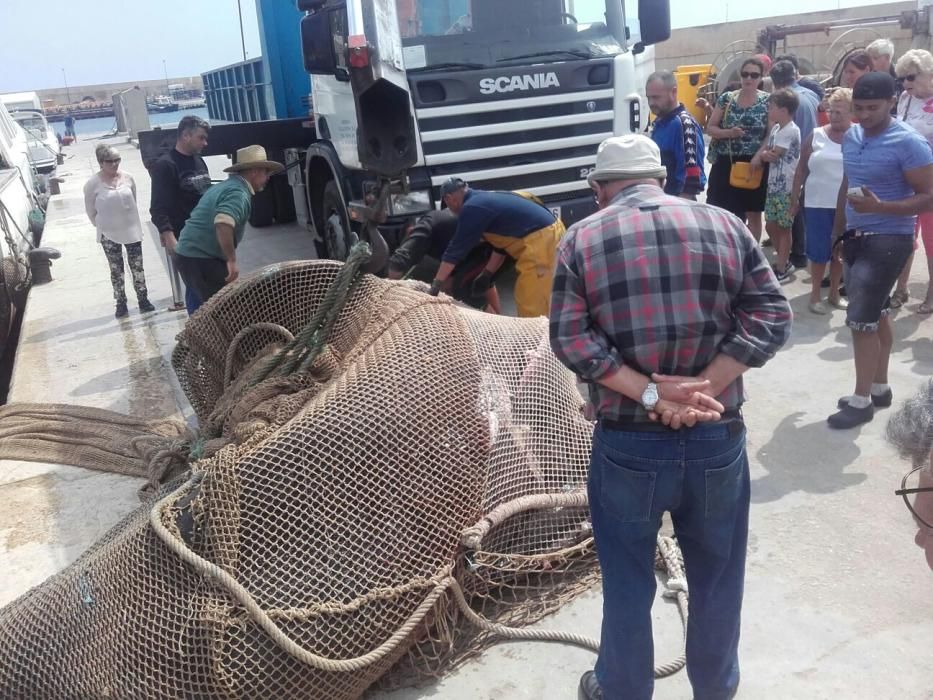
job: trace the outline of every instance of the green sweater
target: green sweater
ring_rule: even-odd
[[[177,243],[176,252],[184,257],[226,259],[216,237],[215,223],[227,223],[234,227],[234,245],[237,246],[243,238],[245,225],[249,218],[251,210],[252,187],[240,176],[232,173],[226,181],[214,185],[208,189],[194,209],[182,230]]]

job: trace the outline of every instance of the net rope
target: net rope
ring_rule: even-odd
[[[497,317],[455,306],[448,298],[431,298],[417,282],[390,282],[360,273],[368,254],[360,247],[346,264],[311,260],[273,266],[222,290],[188,321],[173,352],[172,366],[198,418],[198,431],[174,420],[146,421],[98,409],[61,405],[14,404],[0,408],[0,458],[48,461],[144,477],[143,503],[71,566],[0,610],[0,687],[11,697],[296,697],[356,698],[370,688],[408,686],[441,676],[501,638],[573,643],[597,651],[598,641],[570,632],[528,627],[599,583],[585,482],[593,432],[574,378],[552,355],[545,320]],[[667,573],[667,595],[676,600],[685,629],[688,599],[682,560],[674,540],[659,537],[656,566]],[[675,672],[685,664],[682,655],[655,670],[658,678]]]

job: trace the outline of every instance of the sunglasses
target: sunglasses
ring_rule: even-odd
[[[915,81],[918,76],[916,75],[918,74],[908,74],[910,75],[903,76],[901,79],[906,82],[911,82]]]
[[[105,159],[100,162],[111,164],[117,164],[121,162],[123,158],[117,158],[115,159]]]
[[[744,71],[740,73],[741,78],[746,79],[757,79],[761,78],[762,73],[752,72],[744,72]]]

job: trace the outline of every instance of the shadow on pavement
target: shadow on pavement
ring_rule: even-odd
[[[848,473],[844,470],[860,457],[860,448],[854,443],[859,430],[835,431],[830,429],[824,420],[804,425],[797,425],[805,413],[798,412],[785,417],[775,430],[770,441],[758,450],[756,457],[768,474],[751,482],[751,502],[764,503],[776,501],[793,492],[800,491],[817,494],[833,493],[860,484],[868,478],[865,473]]]

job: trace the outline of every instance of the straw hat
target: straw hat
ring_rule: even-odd
[[[223,170],[228,173],[234,173],[253,168],[264,168],[270,171],[270,174],[275,174],[284,170],[284,166],[277,162],[268,160],[266,151],[262,146],[256,145],[251,145],[237,150],[236,155],[236,163]]]
[[[637,179],[656,178],[667,178],[667,172],[662,164],[659,148],[653,140],[643,135],[629,135],[608,138],[598,148],[595,170],[588,176],[588,182]]]

